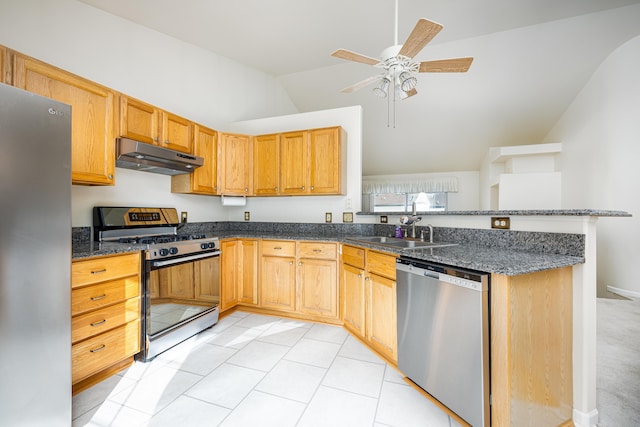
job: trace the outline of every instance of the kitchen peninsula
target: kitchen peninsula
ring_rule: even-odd
[[[492,273],[492,327],[496,326],[495,316],[501,316],[504,338],[511,338],[516,347],[509,347],[509,340],[497,344],[492,340],[493,348],[504,345],[500,368],[514,370],[522,369],[516,353],[527,354],[517,345],[534,345],[529,355],[552,353],[542,343],[517,341],[513,335],[525,329],[508,329],[511,314],[505,304],[512,304],[509,291],[517,288],[536,293],[538,283],[544,283],[544,296],[550,300],[541,306],[521,305],[514,308],[526,316],[517,318],[546,331],[556,331],[565,355],[571,355],[563,361],[559,374],[570,387],[552,395],[555,401],[562,395],[569,401],[558,401],[567,417],[578,425],[586,425],[598,416],[595,404],[595,313],[596,291],[596,223],[599,217],[629,217],[627,212],[590,210],[556,210],[552,211],[497,211],[422,213],[424,223],[429,222],[434,225],[435,241],[455,242],[457,246],[418,251],[385,249],[374,244],[357,244],[366,248]],[[221,240],[234,238],[336,241],[353,245],[350,236],[392,235],[394,225],[387,224],[317,224],[226,222],[186,224],[190,231],[217,235]],[[493,378],[493,394],[492,425],[513,425],[520,410],[531,410],[533,406],[542,405],[537,396],[523,396],[515,383],[505,385],[504,381],[518,379],[517,371]],[[77,228],[73,254],[76,259],[113,253],[114,247],[81,240],[91,234]],[[490,230],[488,216],[511,216],[512,230]],[[557,318],[543,315],[546,309],[558,312],[563,325],[553,323]],[[561,424],[542,417],[537,425],[556,425]],[[515,404],[526,398],[532,398],[531,406]],[[525,304],[531,295],[515,295]],[[524,378],[538,378],[537,372],[527,372]],[[549,385],[538,384],[543,391]]]

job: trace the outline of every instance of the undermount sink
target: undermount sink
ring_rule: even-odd
[[[350,237],[347,239],[359,242],[378,244],[404,249],[434,248],[438,247],[455,246],[455,243],[437,242],[430,242],[397,238],[393,237],[379,236],[357,236],[355,237]]]

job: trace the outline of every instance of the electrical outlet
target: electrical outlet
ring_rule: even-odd
[[[245,211],[244,214],[244,220],[246,221],[250,221],[250,213],[249,211]]]
[[[381,217],[380,215],[380,222],[382,223],[386,223],[384,224],[388,223],[388,217],[386,215],[382,215]]]
[[[510,218],[508,217],[491,217],[491,228],[496,229],[510,229]]]
[[[332,221],[332,214],[331,212],[327,212],[326,214],[325,212],[325,222],[327,223],[331,223]]]
[[[181,213],[181,223],[187,223],[188,215],[188,213],[184,211],[182,212]]]

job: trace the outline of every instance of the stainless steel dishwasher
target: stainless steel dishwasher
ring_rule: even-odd
[[[474,427],[490,426],[489,385],[489,348],[488,301],[489,275],[450,267],[409,258],[402,257],[397,260],[397,291],[398,367],[407,377]]]

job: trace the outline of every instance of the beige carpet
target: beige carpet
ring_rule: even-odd
[[[640,301],[619,300],[599,298],[597,302],[597,383],[596,403],[599,413],[599,427],[635,427],[640,426]]]

